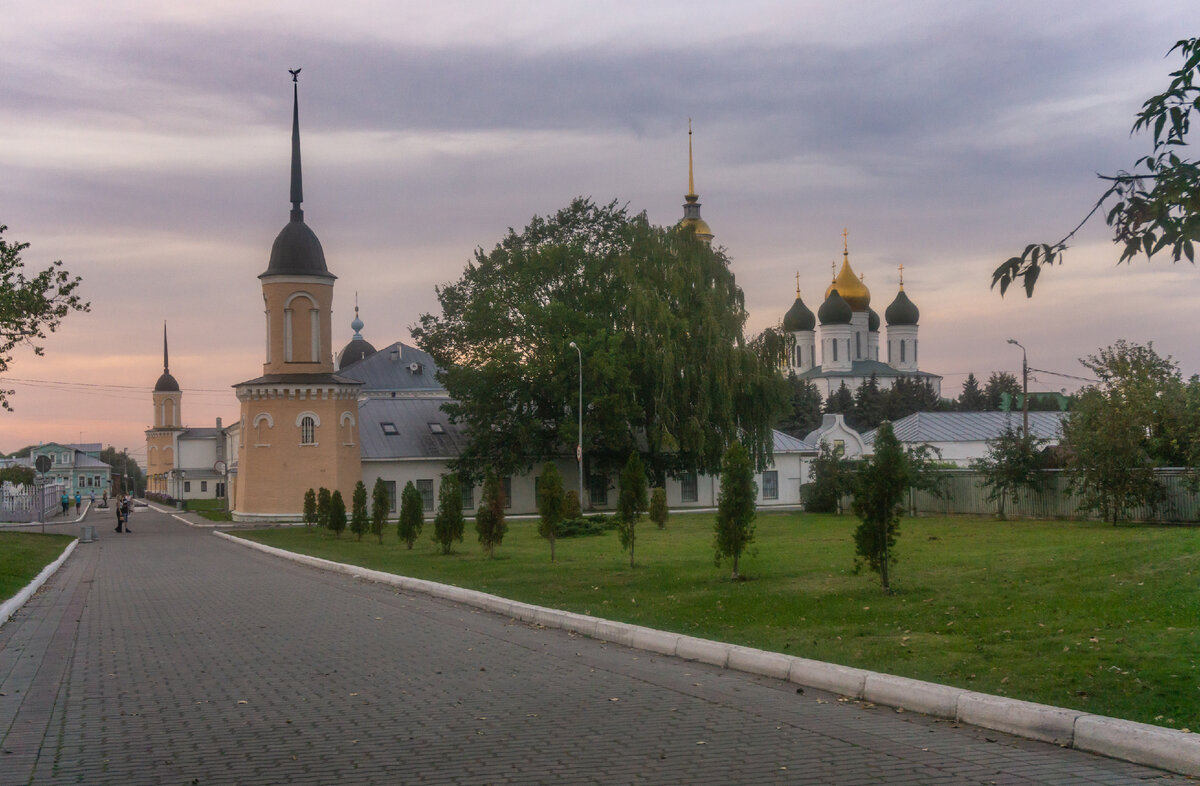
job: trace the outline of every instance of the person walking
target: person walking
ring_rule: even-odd
[[[115,531],[119,533],[123,531],[122,527],[124,523],[124,516],[122,506],[118,501],[114,506],[116,511],[117,525]]]
[[[122,511],[124,520],[124,532],[128,533],[132,531],[129,528],[129,518],[132,508],[132,497],[128,495],[125,495],[121,503],[120,507]]]
[[[75,494],[75,505],[77,516],[80,512],[81,508],[82,498],[81,493],[77,491]]]
[[[62,513],[64,515],[66,515],[68,511],[70,503],[70,499],[65,490],[61,497]]]

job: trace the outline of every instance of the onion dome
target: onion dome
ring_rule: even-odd
[[[180,392],[180,387],[174,377],[169,373],[168,352],[166,324],[164,322],[164,369],[163,373],[158,379],[154,388],[154,392]]]
[[[783,329],[788,332],[807,331],[814,330],[816,323],[815,314],[803,303],[798,287],[796,297],[792,306],[786,313],[783,319]]]
[[[885,317],[888,325],[917,325],[919,317],[919,310],[907,296],[902,287],[893,301],[887,308],[885,312]]]
[[[825,293],[828,298],[830,292],[836,290],[855,312],[860,312],[868,310],[870,301],[870,292],[864,283],[854,274],[848,259],[848,251],[844,251],[844,256],[842,268]]]
[[[338,358],[338,370],[347,367],[376,353],[374,346],[365,340],[361,334],[364,324],[359,317],[358,306],[355,305],[355,318],[350,325],[355,332],[351,340],[343,349]]]
[[[294,98],[290,200],[292,204],[289,222],[278,235],[273,243],[268,268],[259,277],[286,275],[319,276],[329,278],[336,278],[327,268],[321,244],[313,231],[304,223],[302,210],[300,206],[303,200],[299,128],[298,121],[298,87],[294,87]],[[292,74],[295,83],[298,69]]]
[[[870,308],[868,308],[868,328],[869,332],[878,332],[881,322],[880,318],[877,312]]]
[[[818,318],[821,325],[851,324],[853,312],[851,306],[839,293],[837,289],[832,289],[827,298],[818,310]]]

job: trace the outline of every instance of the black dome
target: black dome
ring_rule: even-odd
[[[885,311],[885,315],[888,325],[917,325],[919,317],[919,310],[909,299],[904,291],[900,290],[894,300]]]
[[[850,305],[835,289],[831,291],[829,295],[818,311],[818,317],[822,325],[835,324],[847,324],[851,323],[853,312]]]
[[[360,338],[353,338],[345,347],[339,355],[338,364],[339,370],[375,354],[377,350],[368,342],[364,339]]]
[[[805,331],[812,331],[815,327],[816,319],[813,313],[803,302],[798,294],[795,301],[783,318],[783,329],[788,332]]]
[[[278,235],[273,243],[268,268],[259,278],[275,275],[303,275],[336,278],[327,268],[321,244],[314,232],[301,220],[293,220],[288,223]]]
[[[868,308],[868,328],[870,332],[878,332],[881,323],[878,313],[873,310],[875,309]]]
[[[153,392],[179,392],[180,388],[176,380],[171,374],[164,372],[157,381]]]

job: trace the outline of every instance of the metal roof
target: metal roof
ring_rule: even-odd
[[[434,459],[456,458],[467,441],[465,425],[451,423],[440,405],[451,401],[447,396],[431,397],[371,398],[361,402],[359,409],[359,430],[361,445],[361,455],[364,460],[429,458]],[[395,433],[384,433],[384,423],[394,427]],[[439,426],[442,433],[435,433]]]
[[[179,439],[185,439],[190,438],[194,439],[205,438],[217,438],[222,436],[224,432],[224,428],[206,427],[201,428],[189,428],[185,429],[179,433]]]
[[[398,393],[409,395],[420,393],[445,395],[444,387],[436,380],[435,374],[438,370],[433,358],[427,353],[398,341],[359,361],[340,368],[338,374],[363,384],[362,392],[367,394]]]
[[[927,443],[985,441],[999,437],[1008,425],[1019,431],[1024,424],[1021,411],[1009,412],[988,411],[984,412],[920,412],[904,417],[893,424],[894,433],[899,441],[905,443]],[[1064,412],[1029,412],[1029,434],[1042,439],[1058,439],[1061,435],[1061,426],[1068,413]],[[864,442],[872,445],[877,431],[873,430],[864,435]]]
[[[816,452],[818,449],[801,439],[792,436],[777,430],[772,430],[773,442],[773,452],[777,454],[782,453],[793,453]]]

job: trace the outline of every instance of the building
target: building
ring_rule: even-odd
[[[927,445],[939,451],[941,461],[967,467],[974,461],[985,457],[987,453],[987,441],[997,439],[1008,427],[1019,432],[1023,427],[1023,417],[1021,411],[1011,412],[982,411],[978,412],[922,412],[909,415],[893,423],[893,430],[899,442],[906,447]],[[1067,412],[1028,412],[1030,435],[1046,441],[1049,446],[1058,445],[1062,435],[1062,425],[1067,417]],[[873,446],[877,431],[873,430],[862,437],[868,446]]]
[[[69,444],[49,442],[32,449],[25,466],[35,467],[38,457],[45,456],[50,459],[50,469],[44,474],[45,482],[59,484],[72,496],[77,493],[86,499],[93,494],[98,497],[112,493],[112,467],[99,459],[102,449],[101,443]]]
[[[796,299],[783,318],[783,330],[791,339],[787,371],[815,385],[825,400],[844,386],[852,393],[874,375],[881,390],[890,389],[899,377],[908,377],[928,382],[940,396],[941,377],[918,368],[918,329],[919,311],[905,293],[901,265],[898,293],[885,311],[887,326],[884,360],[880,359],[880,316],[870,307],[871,295],[861,276],[856,277],[848,256],[848,233],[844,232],[843,265],[825,291],[825,298],[815,315],[802,300],[797,273]]]

